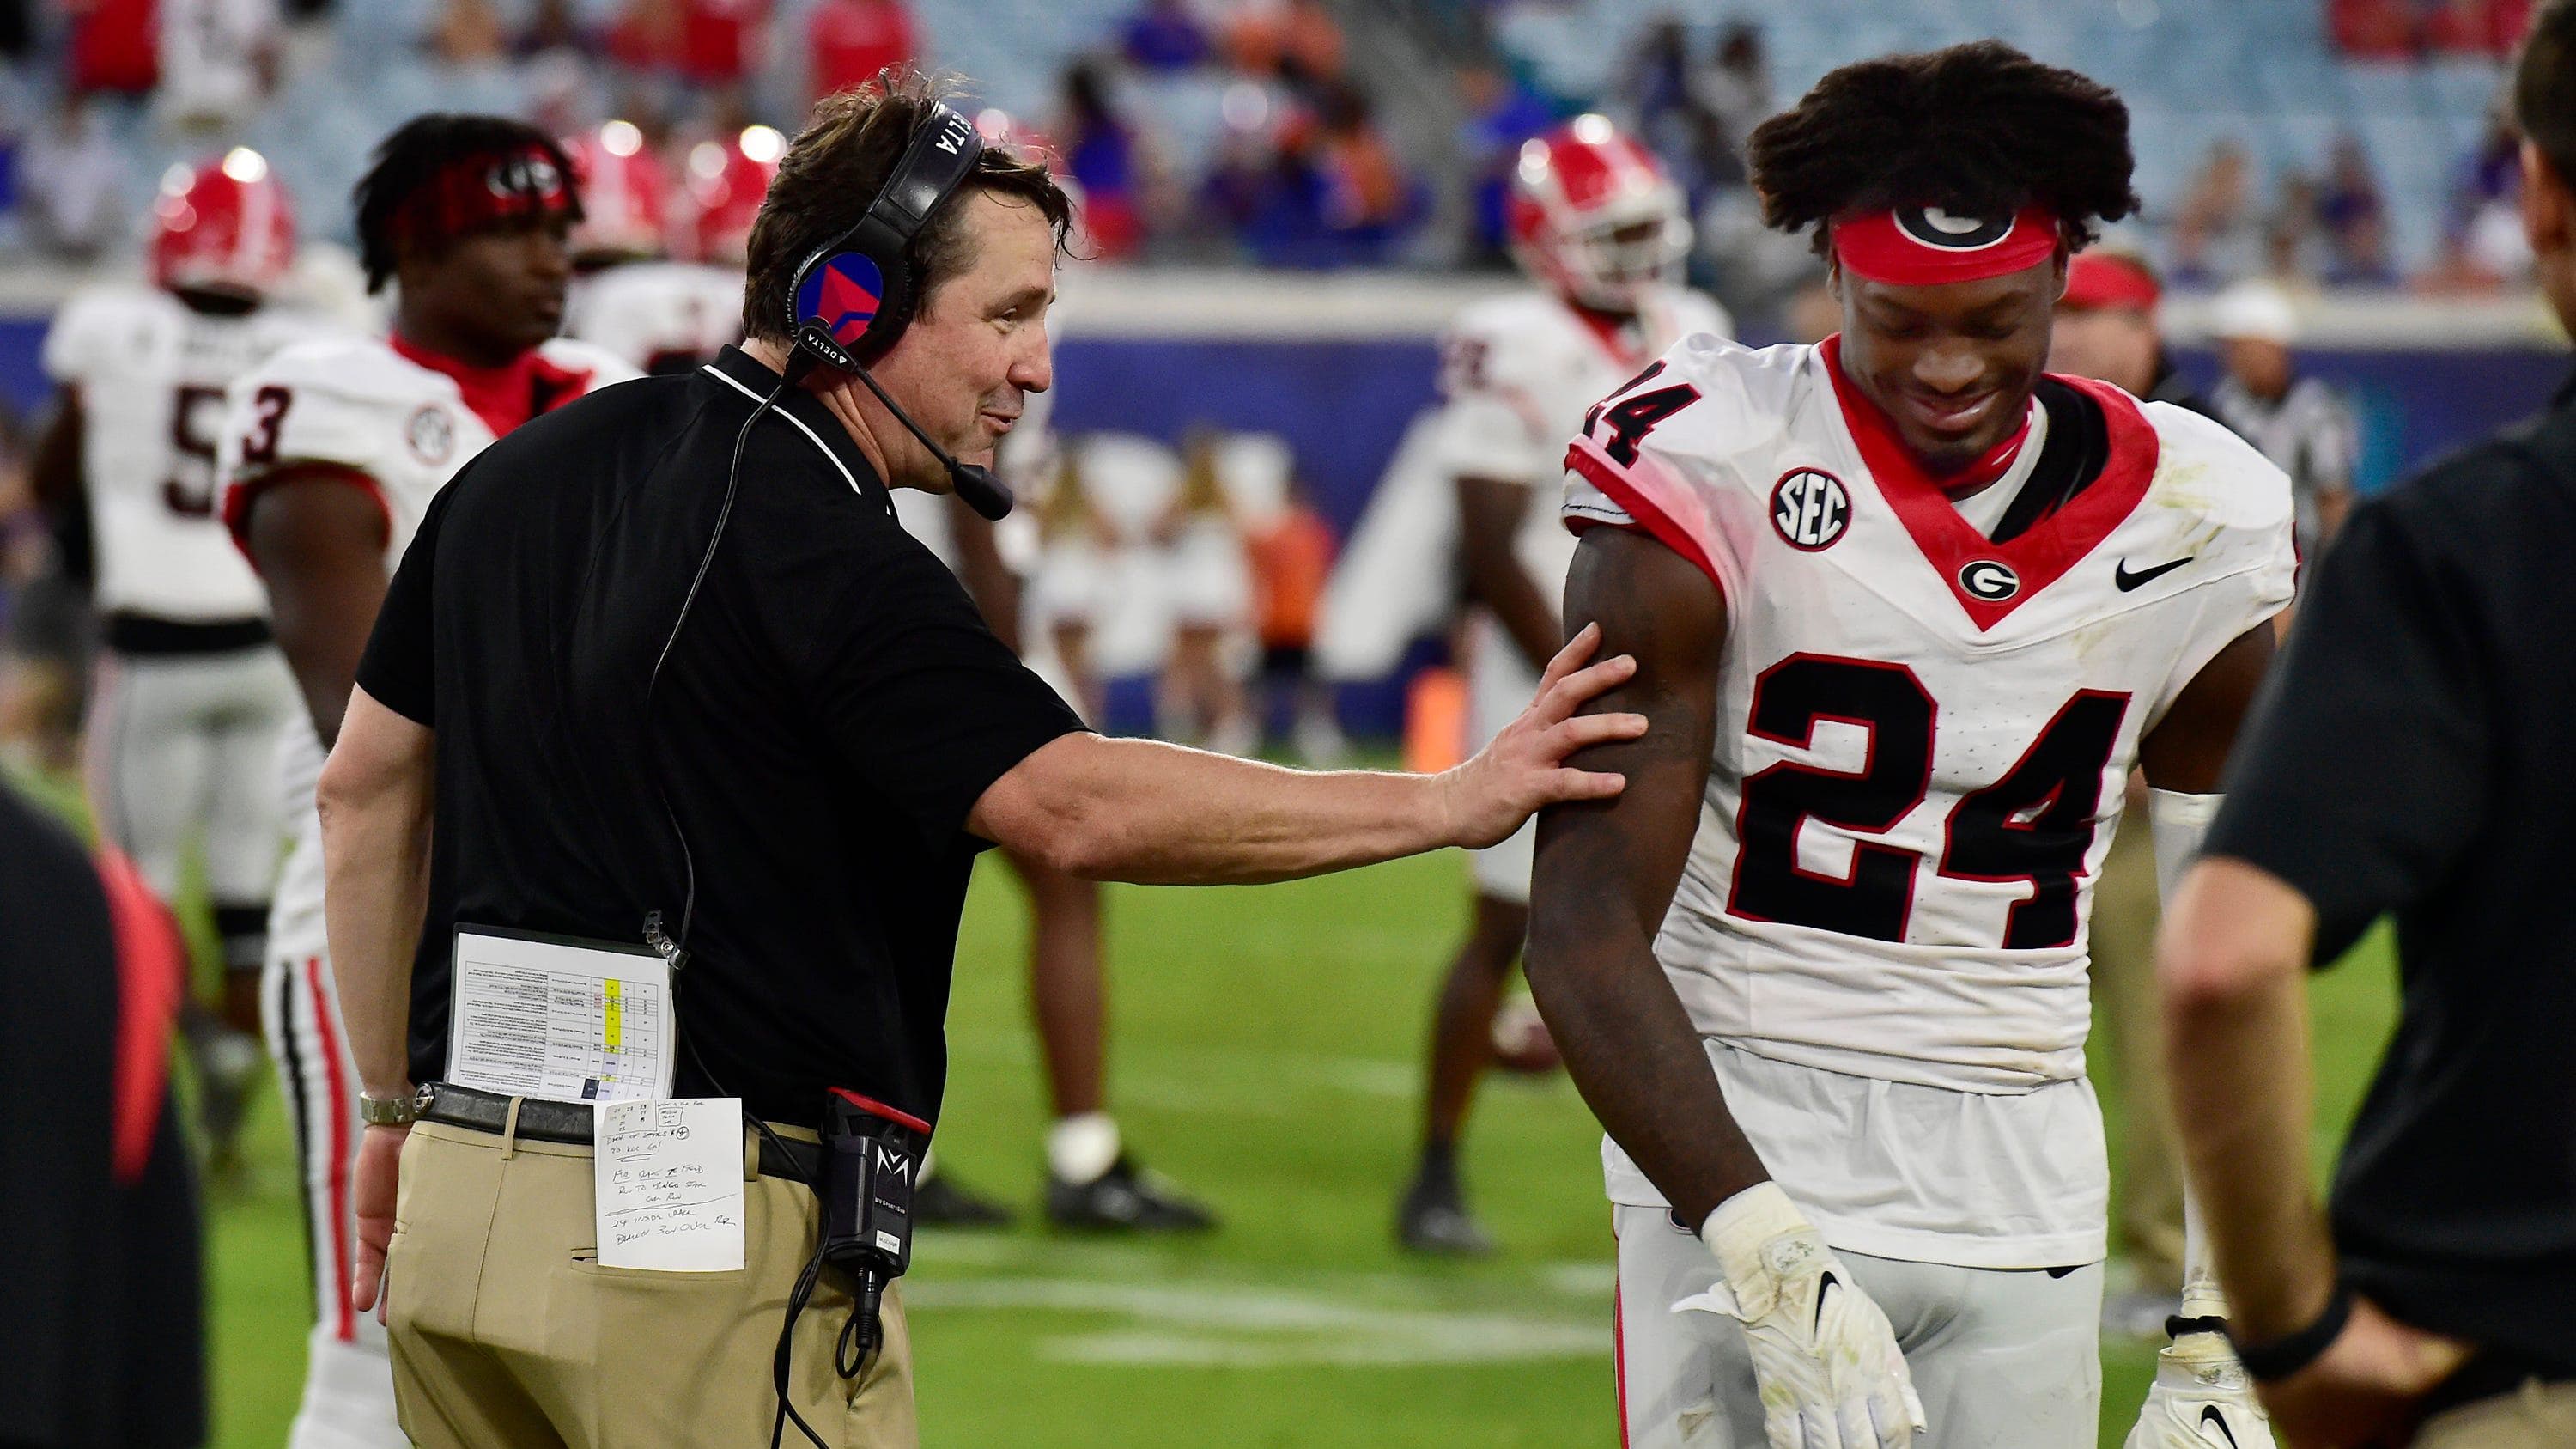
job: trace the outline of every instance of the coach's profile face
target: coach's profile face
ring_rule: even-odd
[[[1980,280],[1906,286],[1869,280],[1835,266],[1830,279],[1842,303],[1844,329],[1840,346],[1843,371],[1890,417],[1902,441],[1936,479],[1965,468],[2011,435],[2023,420],[2028,400],[2049,354],[2054,303],[2064,289],[2065,263],[2063,256],[2018,272]]]
[[[955,202],[968,209],[964,229],[974,242],[967,268],[930,289],[910,326],[873,372],[879,382],[939,444],[962,462],[990,466],[1000,440],[1019,419],[1027,393],[1043,391],[1052,383],[1046,320],[1055,294],[1055,235],[1037,206],[978,190]],[[951,486],[943,467],[900,426],[887,419],[871,429],[887,448],[888,483],[945,493]],[[852,395],[853,403],[881,417],[883,411],[863,389]]]

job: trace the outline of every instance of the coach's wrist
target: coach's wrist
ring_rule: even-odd
[[[423,1105],[420,1094],[406,1083],[397,1089],[383,1092],[363,1088],[359,1094],[359,1114],[362,1122],[369,1127],[407,1128],[418,1118]]]

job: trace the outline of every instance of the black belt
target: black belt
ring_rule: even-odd
[[[508,1130],[510,1103],[519,1103],[515,1136],[532,1140],[583,1146],[594,1143],[593,1114],[590,1104],[508,1096],[446,1083],[432,1083],[422,1089],[421,1119],[498,1135]],[[813,1187],[823,1179],[824,1153],[819,1143],[764,1132],[760,1134],[759,1164],[762,1174],[802,1181]]]
[[[187,656],[236,652],[270,644],[273,634],[267,619],[256,617],[210,621],[177,620],[123,611],[109,613],[104,622],[104,640],[111,649],[130,656]]]

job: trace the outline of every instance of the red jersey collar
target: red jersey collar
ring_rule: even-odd
[[[443,374],[455,381],[464,402],[498,438],[531,418],[587,390],[591,372],[564,368],[546,359],[533,347],[512,361],[496,367],[480,368],[418,346],[397,331],[388,340],[398,354],[418,365]]]
[[[1838,334],[1818,344],[1842,417],[1878,492],[1886,499],[1917,546],[1979,631],[1990,629],[2093,551],[2145,496],[2158,459],[2158,437],[2133,400],[2116,388],[2086,379],[2062,376],[2056,379],[2089,395],[2103,408],[2110,453],[2101,475],[2070,502],[2022,534],[2000,544],[1986,538],[1960,514],[1942,485],[1930,477],[1881,411],[1841,369]],[[2026,436],[2026,430],[2008,444],[2015,452]],[[2002,452],[2002,465],[2009,468],[2012,452]],[[1980,469],[1997,456],[1990,452]]]

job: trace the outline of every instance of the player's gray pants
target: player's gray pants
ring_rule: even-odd
[[[297,696],[288,667],[274,645],[205,655],[130,655],[108,650],[100,660],[88,727],[85,771],[93,810],[102,833],[130,856],[156,893],[168,901],[179,885],[182,858],[192,838],[201,841],[208,894],[217,906],[265,904],[272,892],[283,842],[275,780],[277,743]]]
[[[2089,1449],[2097,1443],[2101,1381],[2097,1333],[2104,1273],[2099,1262],[2062,1273],[1976,1269],[1895,1260],[1836,1250],[1859,1284],[1889,1316],[1930,1426],[1915,1442],[1919,1449]],[[1741,1328],[1734,1320],[1700,1310],[1673,1314],[1669,1305],[1706,1291],[1718,1277],[1716,1259],[1694,1234],[1677,1228],[1664,1209],[1622,1206],[1613,1209],[1618,1245],[1618,1368],[1624,1444],[1636,1449],[1765,1449],[1763,1414]]]

